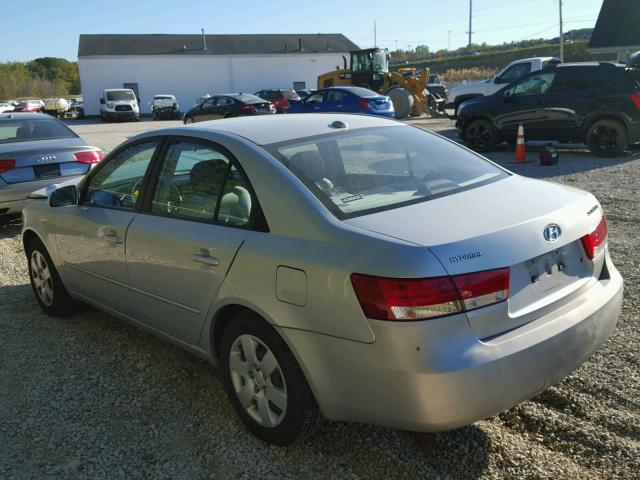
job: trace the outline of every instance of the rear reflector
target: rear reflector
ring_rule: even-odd
[[[384,278],[352,273],[351,279],[356,295],[366,317],[374,319],[403,321],[422,320],[445,316],[479,308],[506,300],[509,294],[509,268],[461,275],[449,277],[447,276],[422,279],[400,279]]]
[[[74,153],[74,157],[78,162],[90,164],[94,164],[98,163],[104,159],[104,153],[100,150],[90,150],[88,151],[83,151]]]
[[[15,168],[16,164],[15,160],[9,159],[2,159],[4,160],[0,160],[0,173],[3,173],[14,168]]]
[[[640,109],[640,92],[638,92],[630,96],[630,98],[634,104],[636,108]]]
[[[581,240],[583,246],[587,257],[591,260],[598,256],[603,251],[606,246],[608,234],[608,227],[604,213],[599,223],[592,232],[582,237]]]

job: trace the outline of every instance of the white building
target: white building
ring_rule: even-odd
[[[343,56],[348,57],[348,52],[359,47],[341,34],[285,34],[217,35],[126,34],[103,35],[84,34],[79,37],[78,60],[81,86],[86,115],[98,115],[100,92],[106,88],[131,88],[137,91],[142,113],[150,113],[149,104],[155,94],[175,94],[184,112],[193,106],[196,99],[202,95],[239,92],[252,93],[265,88],[316,88],[317,76],[344,64]]]

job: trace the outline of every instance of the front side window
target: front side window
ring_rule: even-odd
[[[505,71],[499,78],[505,83],[510,83],[521,78],[525,75],[531,72],[531,64],[528,62],[524,63],[518,64],[512,66]]]
[[[81,203],[93,206],[117,208],[128,210],[134,209],[143,187],[144,178],[159,142],[153,141],[134,145],[123,150],[101,164],[95,175],[91,176]]]
[[[319,104],[323,102],[324,94],[323,92],[318,92],[311,95],[306,99],[304,103],[307,104]]]
[[[534,75],[524,79],[508,89],[505,93],[506,96],[518,97],[519,96],[525,96],[538,95],[546,93],[552,85],[555,75],[552,71],[547,73],[542,73]]]
[[[217,98],[213,98],[206,100],[201,106],[202,109],[209,109],[213,108],[216,103]]]
[[[266,147],[306,185],[322,203],[339,218],[346,218],[433,199],[496,181],[509,176],[506,172],[480,157],[470,153],[457,145],[414,127],[394,127],[363,128],[352,132],[331,133],[318,138],[285,142]]]
[[[224,152],[212,146],[190,141],[175,141],[170,144],[159,175],[150,208],[151,212],[172,217],[207,222],[217,221],[223,224],[237,226],[247,226],[250,221],[252,201],[248,184],[231,160]]]

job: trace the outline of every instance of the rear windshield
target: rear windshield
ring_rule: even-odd
[[[174,98],[174,97],[166,95],[156,95],[154,98],[154,100],[161,100],[166,99],[170,100]]]
[[[135,100],[135,97],[132,91],[122,90],[117,91],[110,91],[106,92],[106,97],[107,101],[126,101]]]
[[[368,89],[360,87],[354,87],[347,90],[349,91],[355,95],[361,97],[370,97],[379,96],[380,94]]]
[[[9,119],[0,121],[0,144],[27,141],[66,138],[75,138],[77,137],[72,131],[59,121],[47,118],[37,119]]]
[[[242,102],[253,103],[259,102],[263,102],[265,101],[261,98],[255,95],[249,94],[242,94],[240,95],[234,95],[233,98]]]
[[[499,180],[508,176],[506,172],[484,159],[453,143],[415,127],[393,126],[361,129],[350,132],[338,132],[313,138],[275,144],[265,147],[296,175],[323,204],[339,218],[348,218],[438,198]]]

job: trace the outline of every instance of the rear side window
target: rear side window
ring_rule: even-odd
[[[561,92],[564,91],[576,91],[596,89],[602,88],[603,84],[603,80],[601,73],[598,69],[588,68],[583,67],[574,69],[564,68],[558,68],[556,71],[556,78],[553,84],[553,91]]]
[[[330,90],[326,92],[326,94],[324,102],[327,103],[335,103],[344,101],[345,98],[348,94],[342,91],[338,90]]]
[[[265,147],[272,153],[299,178],[320,201],[339,218],[347,218],[438,198],[499,180],[508,176],[505,171],[453,143],[414,127],[395,126],[360,129],[350,132],[334,133],[315,138],[282,143]]]
[[[0,121],[0,144],[5,143],[20,142],[40,140],[67,138],[76,138],[77,136],[72,131],[59,121],[45,117],[36,119],[32,118],[28,119],[9,119]]]

